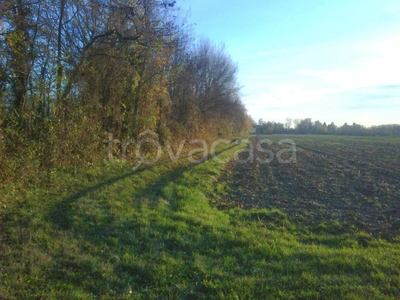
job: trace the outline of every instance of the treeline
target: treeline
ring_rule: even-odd
[[[260,119],[257,124],[253,123],[253,127],[257,133],[264,134],[320,134],[343,135],[372,136],[400,136],[400,125],[385,125],[366,127],[362,125],[354,123],[351,126],[346,123],[342,126],[336,126],[333,122],[329,124],[318,121],[314,121],[310,118],[302,119],[294,119],[287,118],[285,123],[266,122]]]
[[[29,176],[36,173],[38,169],[47,169],[62,165],[69,166],[104,158],[107,152],[104,143],[108,132],[121,141],[136,137],[146,130],[152,130],[158,134],[161,142],[167,140],[171,144],[184,138],[190,139],[195,138],[212,139],[218,136],[229,137],[250,131],[252,125],[239,96],[239,86],[236,79],[237,67],[222,46],[217,46],[205,39],[195,42],[190,33],[190,28],[179,15],[179,9],[174,1],[138,0],[40,0],[3,0],[0,6],[0,183],[6,178]]]

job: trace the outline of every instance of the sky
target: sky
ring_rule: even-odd
[[[400,124],[400,0],[254,0],[250,1],[238,0],[177,0],[176,4],[184,15],[188,15],[187,23],[191,24],[196,37],[205,37],[217,44],[223,43],[232,59],[238,66],[238,82],[242,86],[241,95],[242,100],[252,118],[256,121],[260,119],[284,123],[286,118],[299,119],[309,118],[339,125],[356,123],[368,126],[386,124]]]

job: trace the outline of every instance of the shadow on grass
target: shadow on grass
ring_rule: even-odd
[[[265,243],[254,241],[245,234],[249,231],[233,230],[228,225],[212,226],[195,215],[175,210],[158,199],[163,196],[163,189],[171,182],[177,181],[194,165],[188,164],[162,169],[154,180],[148,179],[131,197],[129,193],[114,201],[100,193],[105,189],[120,181],[143,175],[143,169],[116,176],[66,197],[52,207],[46,219],[52,228],[47,234],[54,240],[46,245],[38,238],[29,250],[35,248],[38,253],[34,258],[40,258],[39,262],[33,261],[37,268],[28,283],[22,282],[20,286],[27,289],[32,299],[58,298],[73,299],[97,298],[102,299],[182,299],[205,299],[238,295],[245,299],[255,299],[278,298],[276,293],[288,289],[291,297],[306,288],[329,298],[328,292],[319,291],[321,284],[314,282],[314,276],[308,280],[306,272],[314,275],[328,275],[342,269],[351,277],[354,269],[352,264],[339,262],[335,265],[330,265],[311,252],[295,253],[286,242],[272,239]],[[150,205],[145,202],[131,200],[141,197],[155,202]],[[266,214],[265,218],[283,219],[278,212],[271,216]],[[26,271],[31,273],[32,266],[25,265]],[[44,293],[53,291],[52,295],[45,297]],[[113,195],[118,196],[118,191],[113,191]],[[120,207],[118,202],[127,202]],[[75,205],[82,200],[82,206]],[[297,280],[304,275],[305,279]],[[125,187],[125,183],[117,188]],[[152,170],[155,166],[146,169]]]
[[[143,169],[126,173],[120,176],[111,178],[103,182],[97,184],[86,189],[82,190],[55,204],[51,210],[48,216],[48,220],[53,224],[59,229],[64,229],[66,230],[70,228],[72,208],[72,204],[77,201],[81,198],[85,197],[94,192],[100,191],[113,184],[119,181],[130,177],[134,175],[144,171]]]
[[[162,252],[172,260],[179,259],[186,263],[175,270],[169,270],[181,281],[191,281],[193,263],[186,264],[195,260],[193,253],[200,251],[206,255],[208,251],[213,251],[217,248],[228,249],[238,246],[237,242],[221,240],[211,229],[191,224],[190,220],[186,220],[173,217],[175,211],[173,203],[165,210],[160,206],[159,199],[163,197],[163,189],[171,182],[177,182],[183,174],[197,165],[189,163],[175,167],[164,168],[154,181],[149,180],[144,186],[135,190],[128,205],[132,204],[134,208],[126,220],[121,219],[121,215],[115,215],[115,209],[111,201],[102,201],[100,192],[122,180],[140,175],[146,170],[157,169],[157,165],[123,174],[82,190],[62,200],[54,205],[46,218],[55,230],[55,235],[63,232],[74,240],[80,250],[72,256],[60,250],[53,252],[53,258],[60,267],[53,271],[52,277],[57,283],[66,282],[78,287],[85,281],[86,291],[98,296],[108,294],[111,288],[121,294],[128,284],[133,285],[138,290],[145,291],[147,287],[165,287],[168,283],[161,284],[158,267],[163,264],[161,257]],[[95,265],[112,262],[115,277],[105,278]],[[77,208],[75,203],[84,198],[92,203],[87,208],[93,209],[94,213],[86,214],[83,210],[85,206]],[[183,233],[178,230],[181,223],[192,229]],[[220,154],[229,149],[225,149],[215,154]],[[88,257],[93,257],[94,262]]]
[[[68,230],[71,226],[71,219],[74,213],[73,204],[83,198],[97,192],[101,192],[116,183],[122,180],[139,175],[146,170],[151,170],[156,166],[149,168],[145,168],[126,173],[120,176],[114,177],[90,187],[79,191],[74,194],[55,204],[48,216],[48,220],[59,229]],[[191,167],[187,166],[185,167],[178,167],[168,174],[160,177],[155,181],[140,190],[139,193],[138,199],[145,197],[154,197],[161,196],[161,190],[167,183],[169,179],[174,180],[180,176]]]
[[[96,192],[100,192],[110,186],[120,181],[139,174],[147,170],[151,170],[161,165],[167,165],[171,162],[162,162],[164,163],[153,165],[155,166],[141,168],[124,174],[120,176],[114,177],[90,187],[79,191],[54,205],[49,214],[48,220],[59,229],[69,229],[71,224],[71,215],[73,212],[72,205],[81,198],[85,197]],[[167,170],[163,176],[159,176],[158,179],[152,182],[145,187],[139,190],[140,195],[135,198],[152,198],[148,200],[153,200],[162,196],[162,190],[171,182],[175,181],[190,169],[198,164],[188,164],[177,167],[171,170]],[[207,161],[218,155],[235,147],[237,145],[232,145],[228,148],[208,155]],[[181,163],[186,158],[180,158],[177,163]]]

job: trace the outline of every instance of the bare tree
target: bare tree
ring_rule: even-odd
[[[291,128],[292,123],[292,119],[290,118],[286,118],[285,125],[285,129],[288,130]]]

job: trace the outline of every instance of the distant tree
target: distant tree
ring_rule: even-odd
[[[299,132],[299,125],[301,121],[301,119],[294,119],[293,121],[294,127],[296,132]]]
[[[348,123],[345,123],[342,127],[338,128],[338,132],[341,134],[346,135],[365,135],[366,133],[366,132],[365,128],[361,125],[354,123],[352,125],[348,125]]]
[[[394,137],[395,136],[400,136],[400,125],[393,125],[392,132]]]
[[[268,121],[268,122],[263,123],[261,126],[261,130],[263,134],[270,134],[274,133],[275,127],[275,123],[273,122]]]
[[[290,118],[286,118],[285,125],[285,129],[288,130],[291,128],[292,124],[292,119]]]
[[[320,121],[316,121],[314,124],[314,132],[317,134],[324,134],[328,133],[328,129],[325,122],[323,125]]]
[[[306,134],[313,133],[313,123],[311,118],[307,118],[305,119],[300,121],[300,122],[297,126],[297,128],[298,132],[302,134]]]
[[[328,125],[327,129],[328,127],[328,133],[331,134],[336,134],[337,130],[337,127],[334,122],[332,122]]]
[[[332,134],[351,135],[364,136],[368,135],[391,136],[400,136],[400,125],[396,124],[390,125],[385,125],[373,126],[368,128],[354,122],[351,126],[347,123],[340,127],[336,126],[334,122],[331,122],[328,126],[326,122],[320,122],[319,120],[312,122],[310,118],[302,119],[294,119],[293,122],[296,128],[292,129],[287,125],[291,119],[287,118],[285,124],[277,122],[265,121],[263,119],[259,119],[259,123],[258,128],[260,133],[270,134],[273,133],[287,133],[310,134]]]
[[[382,125],[378,126],[374,126],[372,127],[368,130],[371,135],[390,136],[400,136],[400,125]]]
[[[278,123],[280,122],[276,123],[275,124],[274,129],[274,133],[278,134],[282,134],[286,132],[287,131],[284,124],[282,123]]]

